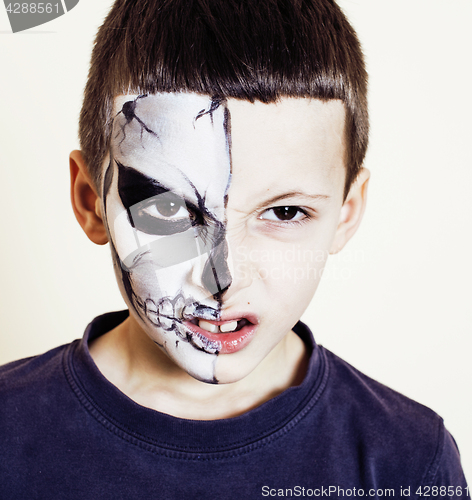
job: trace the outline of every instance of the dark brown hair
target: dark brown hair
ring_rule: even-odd
[[[108,151],[112,121],[113,99],[117,94],[192,91],[222,98],[229,97],[268,103],[285,96],[343,100],[346,111],[346,171],[345,196],[361,168],[368,142],[367,77],[361,48],[355,32],[334,0],[116,0],[96,37],[80,120],[79,136],[85,160],[94,181],[98,185],[103,161]]]

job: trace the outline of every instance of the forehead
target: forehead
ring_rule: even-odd
[[[271,190],[281,188],[280,184],[290,182],[306,185],[309,176],[318,188],[343,187],[345,172],[345,112],[343,103],[338,100],[324,101],[306,98],[282,98],[278,102],[267,104],[234,99],[215,102],[209,96],[192,93],[161,93],[147,96],[118,96],[115,100],[115,116],[112,139],[112,151],[115,159],[153,178],[165,178],[178,185],[189,179],[204,191],[220,180],[219,192],[223,189],[232,165],[233,174],[243,177],[254,187],[254,179],[258,179],[257,185]]]
[[[193,184],[198,183],[197,189],[206,190],[208,186],[204,179],[214,177],[218,172],[222,182],[225,175],[229,175],[229,152],[227,124],[227,111],[225,105],[206,96],[190,93],[162,93],[142,96],[133,95],[119,96],[115,98],[113,128],[111,142],[111,149],[114,159],[126,166],[137,170],[151,178],[166,179],[170,188],[178,188],[184,186],[190,178]]]
[[[228,100],[228,107],[231,117],[233,181],[230,195],[255,199],[267,192],[274,196],[292,191],[297,191],[328,195],[342,199],[346,172],[345,147],[345,105],[339,100],[322,101],[318,99],[300,98],[283,98],[275,103],[265,104],[258,102],[253,104],[243,100]],[[252,179],[250,183],[242,184],[244,177]]]
[[[345,115],[344,104],[339,100],[323,101],[319,99],[285,97],[274,103],[266,104],[259,102],[252,103],[242,100],[229,99],[228,106],[231,116],[233,140],[244,144],[245,150],[251,154],[266,154],[268,149],[273,149],[273,157],[278,156],[282,158],[298,153],[304,153],[307,157],[315,154],[328,161],[334,153],[344,154],[344,138]]]

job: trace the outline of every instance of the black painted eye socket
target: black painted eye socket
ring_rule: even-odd
[[[119,173],[118,180],[118,192],[123,205],[127,210],[131,225],[140,231],[155,235],[170,235],[185,231],[193,226],[204,224],[204,216],[200,208],[186,200],[163,185],[132,168],[127,167],[116,161]]]

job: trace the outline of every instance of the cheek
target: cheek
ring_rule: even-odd
[[[107,200],[107,222],[109,233],[118,257],[116,265],[129,275],[134,294],[144,299],[149,298],[156,300],[166,295],[172,296],[176,294],[179,287],[183,285],[192,268],[192,262],[188,260],[186,255],[182,255],[182,251],[190,246],[188,241],[193,242],[193,235],[187,236],[183,233],[171,236],[161,236],[151,235],[135,230],[131,225],[127,214],[116,195],[110,195]]]
[[[304,252],[299,249],[294,249],[289,255],[287,259],[282,262],[273,264],[269,267],[265,267],[266,276],[262,273],[261,277],[264,283],[266,289],[272,298],[278,309],[288,315],[299,318],[303,313],[313,297],[319,283],[326,259],[324,252]]]
[[[329,252],[336,228],[336,218],[333,216],[317,222],[304,229],[300,229],[299,235],[291,240],[271,241],[268,246],[273,246],[271,259],[266,263],[261,263],[262,273],[261,277],[272,290],[284,298],[283,302],[298,307],[299,303],[302,313],[311,300],[321,279],[323,271],[329,256]]]
[[[164,297],[173,298],[181,294],[187,295],[186,285],[188,284],[188,277],[192,275],[193,267],[191,262],[186,262],[176,265],[164,268],[160,268],[150,257],[143,256],[139,264],[131,268],[129,272],[133,289],[138,296],[144,299],[149,298],[156,301]]]
[[[130,277],[132,286],[135,294],[143,300],[150,298],[155,300],[161,297],[164,293],[163,280],[159,280],[154,266],[152,262],[142,262],[141,264],[130,270]]]
[[[246,246],[238,248],[238,252],[235,252],[238,268],[255,278],[261,280],[268,290],[272,290],[274,294],[286,297],[292,295],[294,289],[315,290],[320,278],[328,256],[329,241],[316,241],[316,239],[285,241],[268,240],[261,238],[255,238]]]

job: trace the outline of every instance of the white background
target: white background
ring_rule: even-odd
[[[367,374],[441,413],[460,447],[466,476],[472,479],[472,431],[471,294],[472,138],[471,0],[343,0],[339,2],[357,30],[364,47],[370,76],[371,144],[366,163],[372,174],[367,212],[358,234],[343,252],[331,261],[316,296],[304,318],[314,330],[316,339]],[[0,363],[36,354],[81,336],[85,325],[97,314],[125,307],[115,284],[108,247],[98,247],[89,242],[76,222],[69,204],[68,153],[77,146],[77,123],[94,35],[112,2],[108,0],[83,0],[69,13],[45,25],[12,35],[5,11],[0,4],[0,118],[1,298]]]

